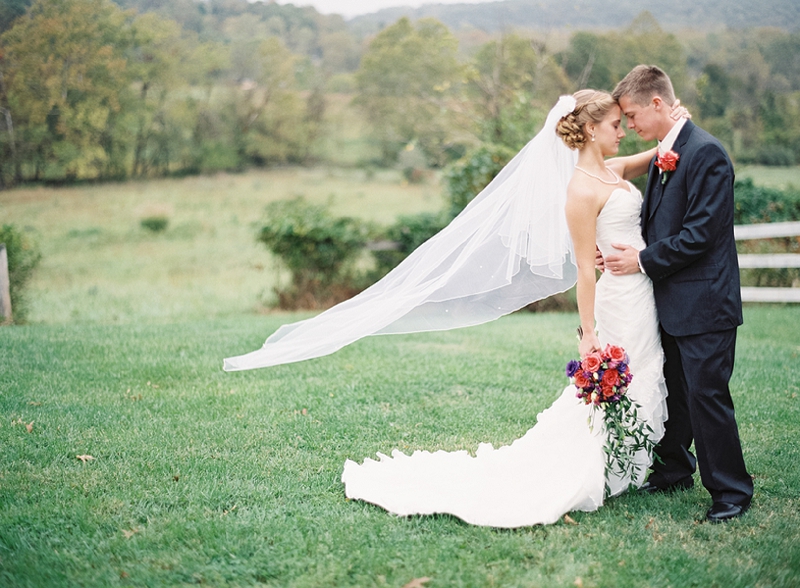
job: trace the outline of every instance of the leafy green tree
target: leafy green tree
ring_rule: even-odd
[[[696,85],[698,96],[697,100],[700,111],[700,115],[704,118],[720,117],[724,115],[731,101],[731,85],[729,77],[721,66],[711,63],[703,67],[703,74],[698,78]]]
[[[14,119],[11,112],[6,88],[4,72],[5,68],[4,57],[2,53],[2,46],[0,46],[0,189],[13,184],[21,180],[21,160],[17,154],[17,141],[14,126]]]
[[[669,74],[678,96],[682,95],[687,86],[686,58],[683,46],[675,35],[664,31],[650,12],[644,11],[637,16],[626,29],[601,34],[578,32],[573,35],[568,49],[559,55],[559,60],[575,86],[580,89],[588,87],[609,92],[632,68],[641,63],[657,65]]]
[[[512,34],[503,36],[500,40],[487,43],[480,48],[474,58],[469,77],[468,89],[475,105],[481,128],[480,137],[485,141],[505,145],[518,150],[532,137],[541,125],[547,111],[559,95],[568,91],[569,82],[563,71],[546,51],[545,47],[533,40]]]
[[[770,65],[770,72],[776,83],[787,87],[791,91],[800,91],[800,31],[788,34],[777,35],[766,43],[762,50],[765,61]]]
[[[406,17],[376,35],[363,57],[357,76],[357,104],[362,108],[378,142],[385,162],[394,162],[403,146],[413,142],[420,146],[432,165],[441,165],[447,160],[447,147],[453,142],[459,125],[455,121],[453,109],[463,78],[463,69],[457,59],[457,41],[445,26],[433,19],[424,19],[412,24]]]
[[[657,65],[670,75],[677,96],[682,96],[688,87],[686,61],[686,55],[681,43],[675,35],[664,31],[650,12],[644,11],[637,16],[623,32],[611,34],[616,52],[614,64],[616,68],[613,84],[615,84],[635,66],[642,63]]]
[[[576,88],[611,89],[615,83],[616,71],[614,64],[615,56],[614,41],[610,36],[583,31],[579,31],[571,36],[568,48],[557,56],[559,61]]]
[[[504,145],[484,143],[450,166],[447,170],[444,177],[448,194],[449,206],[448,212],[451,219],[458,215],[483,188],[488,185],[513,157],[516,152]]]
[[[697,71],[696,87],[699,122],[722,140],[737,161],[776,165],[791,165],[800,159],[800,122],[798,118],[798,89],[800,85],[800,66],[794,48],[800,36],[776,29],[753,29],[710,33],[700,38],[689,38],[690,67]]]
[[[165,173],[169,171],[170,152],[179,150],[173,144],[175,136],[170,131],[172,126],[168,109],[168,100],[171,92],[184,85],[183,72],[189,49],[181,38],[181,32],[176,22],[148,13],[136,19],[131,30],[132,42],[128,57],[129,75],[136,89],[127,105],[135,121],[135,136],[133,140],[133,160],[131,166],[131,176],[146,176],[152,173]]]
[[[354,37],[345,30],[339,30],[321,34],[319,39],[320,51],[322,59],[322,66],[326,74],[348,72],[356,71],[360,58],[360,49]]]
[[[762,145],[758,148],[755,161],[760,164],[783,166],[790,166],[796,164],[800,151],[795,154],[794,147],[798,145],[798,134],[800,127],[797,122],[797,118],[800,114],[800,107],[797,102],[800,92],[788,96],[784,95],[779,95],[772,91],[766,91],[763,96],[759,110],[759,115],[763,129],[762,140]]]
[[[123,96],[129,91],[127,64],[124,53],[129,46],[132,16],[123,12],[108,0],[38,0],[31,7],[28,17],[17,21],[2,37],[4,51],[3,74],[8,106],[17,127],[17,157],[33,164],[35,179],[57,179],[101,176],[110,158],[107,140],[116,117],[120,113]]]
[[[298,92],[295,76],[297,60],[277,37],[270,37],[262,42],[255,56],[257,72],[256,78],[241,85],[236,94],[236,116],[239,126],[238,133],[240,148],[246,158],[257,163],[297,161],[302,160],[307,152],[308,132],[306,104]],[[313,110],[324,109],[324,104],[310,102]],[[321,96],[315,95],[314,100],[322,100]]]
[[[0,4],[0,33],[12,27],[14,20],[23,15],[31,4],[31,0],[3,0]]]
[[[229,72],[230,54],[227,47],[213,41],[205,41],[192,46],[189,67],[184,71],[192,93],[181,103],[174,105],[175,115],[182,121],[181,126],[183,133],[190,129],[191,137],[182,154],[181,169],[191,173],[241,169],[244,163],[239,145],[240,138],[235,109],[235,89],[225,83]]]

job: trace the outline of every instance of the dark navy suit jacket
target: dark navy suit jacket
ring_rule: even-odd
[[[642,210],[642,231],[647,246],[640,254],[640,261],[647,275],[652,279],[656,304],[662,327],[673,336],[685,336],[719,331],[736,327],[743,322],[742,316],[739,271],[733,229],[734,199],[733,189],[734,177],[733,166],[725,150],[718,140],[688,120],[681,130],[672,149],[679,155],[676,170],[670,172],[664,184],[652,160]]]

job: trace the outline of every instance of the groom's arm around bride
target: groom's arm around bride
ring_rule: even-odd
[[[639,65],[620,82],[614,92],[630,127],[646,140],[659,139],[659,152],[651,164],[642,209],[642,231],[647,247],[640,252],[620,243],[620,254],[607,256],[605,266],[613,275],[643,271],[651,278],[662,332],[669,410],[666,432],[656,451],[659,457],[646,486],[652,491],[691,487],[696,463],[704,486],[710,492],[713,504],[706,517],[714,522],[741,515],[749,506],[753,491],[752,480],[745,468],[728,384],[733,369],[736,329],[742,322],[739,272],[733,232],[733,168],[727,153],[718,140],[689,121],[675,121],[669,116],[675,97],[669,77],[658,67]],[[688,450],[693,440],[697,458]]]

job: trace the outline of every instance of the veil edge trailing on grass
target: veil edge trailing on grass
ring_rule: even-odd
[[[577,273],[564,211],[567,187],[577,160],[577,153],[566,147],[555,131],[558,121],[576,107],[573,96],[562,96],[550,112],[542,129],[501,171],[446,228],[423,244],[381,280],[351,299],[343,302],[310,319],[282,326],[268,338],[262,348],[247,354],[224,359],[224,371],[237,371],[285,364],[328,355],[367,335],[407,333],[453,329],[489,322],[539,300],[568,289],[575,284]]]

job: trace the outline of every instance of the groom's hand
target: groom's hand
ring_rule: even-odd
[[[605,258],[605,268],[613,275],[627,275],[641,272],[638,258],[640,251],[627,244],[612,243],[612,247],[620,252],[618,253],[612,253]]]
[[[605,271],[605,261],[600,249],[596,246],[596,250],[595,267],[597,271],[598,269],[601,273]]]

